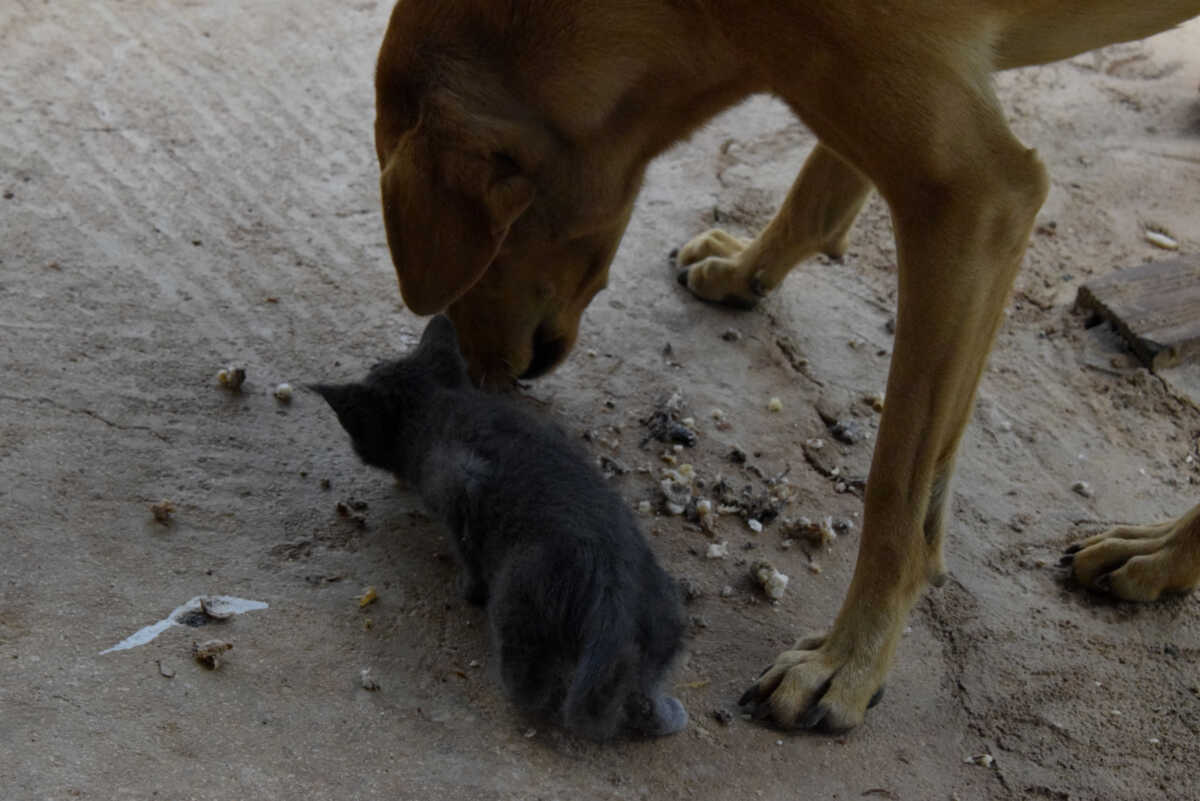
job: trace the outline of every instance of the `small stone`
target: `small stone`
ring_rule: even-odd
[[[855,444],[863,439],[865,434],[862,426],[858,422],[851,420],[840,420],[831,427],[830,431],[834,438],[846,444]]]
[[[286,404],[291,402],[293,394],[293,387],[288,383],[284,382],[277,385],[275,388],[273,393],[275,398],[280,402]]]
[[[169,525],[171,516],[175,511],[175,505],[170,501],[165,499],[149,506],[155,521],[163,525]]]
[[[968,757],[963,761],[967,764],[971,764],[989,768],[993,767],[995,760],[993,756],[985,753]]]
[[[719,408],[714,408],[711,412],[712,419],[719,421],[725,419],[725,414],[723,410]]]
[[[728,454],[728,459],[735,464],[745,464],[748,458],[746,452],[739,447],[734,446]]]
[[[772,412],[781,412],[783,408],[783,403],[779,397],[771,397],[767,405],[768,410]]]
[[[728,342],[737,342],[742,338],[742,334],[737,330],[733,328],[727,328],[721,335],[722,339]]]
[[[728,598],[733,596],[734,590],[732,586],[727,584],[728,585],[723,585],[720,591],[720,597],[724,598]]]
[[[211,670],[218,669],[221,663],[220,657],[223,653],[233,648],[232,643],[220,640],[210,640],[203,643],[192,642],[192,656],[202,665]]]
[[[734,718],[733,714],[727,710],[722,708],[719,708],[712,710],[711,714],[715,721],[722,726],[727,726],[731,724]]]
[[[372,586],[368,586],[358,598],[358,604],[360,608],[364,608],[378,600],[378,595],[376,589]]]
[[[1071,489],[1080,496],[1087,498],[1093,497],[1093,490],[1088,482],[1080,480],[1073,483]]]
[[[379,683],[375,678],[370,675],[370,668],[363,668],[360,673],[360,684],[362,688],[368,691],[377,691],[381,688]]]
[[[868,404],[875,412],[882,412],[884,407],[884,395],[881,393],[873,393],[863,397],[864,402]]]
[[[746,521],[748,527],[755,533],[761,533],[763,529],[763,525],[760,521],[756,519],[751,518]]]
[[[638,509],[639,513],[645,516],[649,516],[652,511],[652,503],[648,500],[643,500],[638,505]]]
[[[702,517],[706,517],[712,513],[712,502],[708,499],[700,499],[696,505],[696,511],[698,516]]]

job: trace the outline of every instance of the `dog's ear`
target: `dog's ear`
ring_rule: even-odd
[[[510,228],[535,198],[534,184],[511,158],[499,151],[463,147],[460,142],[438,143],[423,125],[419,125],[400,138],[382,166],[381,189],[386,235],[405,303],[413,312],[423,315],[441,311],[475,284],[494,260]]]

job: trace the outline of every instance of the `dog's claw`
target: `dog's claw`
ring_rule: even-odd
[[[829,710],[826,705],[818,703],[809,709],[797,723],[799,728],[810,729],[817,727],[825,718]]]
[[[673,262],[677,259],[679,252],[679,248],[675,247],[669,252],[668,256]]]
[[[1072,553],[1067,553],[1062,556],[1058,562],[1059,566],[1068,567],[1072,565],[1076,556]]]
[[[869,701],[867,707],[869,709],[875,707],[883,698],[885,691],[885,687],[881,686],[873,695]]]
[[[746,689],[737,702],[738,706],[744,706],[755,700],[758,695],[758,685],[756,684]],[[765,675],[766,671],[764,671],[762,675]]]
[[[1066,548],[1063,552],[1066,555],[1072,555],[1078,553],[1083,547],[1083,545],[1079,543],[1074,543]]]
[[[676,275],[676,278],[679,284],[684,287],[688,287],[688,281],[689,269],[685,268],[678,271]]]

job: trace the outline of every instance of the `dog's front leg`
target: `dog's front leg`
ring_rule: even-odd
[[[781,283],[791,269],[800,261],[818,252],[840,257],[847,249],[848,233],[872,186],[864,176],[824,145],[818,144],[808,159],[779,211],[757,238],[747,243],[716,228],[696,236],[681,249],[678,255],[679,281],[700,298],[744,308],[750,307]]]
[[[985,81],[949,80],[945,85],[926,87],[937,71],[918,72],[908,85],[931,90],[924,104],[889,103],[904,93],[877,88],[879,118],[889,121],[886,138],[874,135],[868,125],[843,125],[841,131],[863,131],[838,143],[838,151],[852,154],[891,206],[899,253],[899,293],[896,338],[881,425],[866,491],[863,532],[854,574],[844,603],[829,634],[802,642],[782,655],[742,697],[761,716],[771,715],[780,725],[840,729],[856,726],[879,695],[910,610],[928,583],[940,584],[946,574],[942,556],[943,522],[956,449],[972,408],[975,391],[1037,212],[1049,185],[1037,154],[1023,147],[1010,133]]]

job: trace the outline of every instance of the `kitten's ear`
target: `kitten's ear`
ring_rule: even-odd
[[[453,324],[447,316],[439,314],[431,319],[422,336],[415,356],[429,361],[438,380],[448,386],[457,386],[467,380],[467,367],[460,350],[457,335]]]
[[[356,441],[367,432],[371,390],[362,384],[355,383],[338,385],[311,385],[310,389],[320,394],[337,414],[340,423],[350,435]]]

